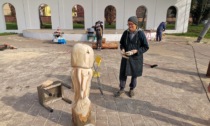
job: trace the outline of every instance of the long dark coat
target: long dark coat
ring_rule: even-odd
[[[121,51],[123,49],[126,51],[124,52],[130,51],[135,49],[139,51],[135,54],[129,57],[129,59],[123,58],[121,59],[120,74],[120,79],[124,76],[133,76],[135,77],[142,76],[143,68],[143,53],[145,53],[149,48],[149,46],[146,38],[144,32],[140,30],[138,31],[137,32],[131,40],[129,36],[130,33],[127,29],[123,34],[120,41],[120,47]]]

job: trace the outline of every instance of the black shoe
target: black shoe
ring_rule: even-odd
[[[159,66],[156,64],[152,65],[149,67],[153,68]]]
[[[128,96],[132,98],[134,95],[134,91],[132,90],[130,90],[128,94],[130,95]]]
[[[122,94],[126,92],[124,90],[120,90],[114,94],[114,97],[118,97],[122,95]]]

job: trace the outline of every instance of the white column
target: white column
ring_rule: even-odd
[[[92,15],[91,22],[92,22],[92,26],[96,25],[95,24],[96,16],[96,12],[95,14],[96,10],[96,5],[95,1],[97,0],[91,0],[92,4],[91,2],[92,6],[91,4],[92,8],[91,6]]]
[[[60,18],[62,18],[61,23],[64,23],[60,25],[63,27],[61,28],[66,29],[73,29],[72,14],[72,9],[73,5],[71,1],[67,0],[61,0],[63,1],[59,3],[62,4],[58,7],[60,7],[59,11],[60,9],[60,14],[61,14]]]
[[[5,32],[6,28],[4,15],[3,8],[3,4],[0,0],[0,8],[1,6],[0,11],[0,23],[1,21],[0,26],[0,33]]]
[[[22,33],[23,30],[26,29],[26,25],[25,16],[24,10],[23,1],[20,1],[16,0],[16,5],[15,3],[16,7],[15,5],[16,15],[18,27],[18,32],[21,33]]]
[[[186,0],[186,4],[185,9],[186,7],[185,12],[185,14],[183,28],[183,32],[182,30],[183,33],[187,32],[189,23],[190,12],[191,6],[191,0]]]
[[[60,21],[59,6],[59,0],[57,0],[49,4],[51,11],[51,15],[52,29],[58,29],[56,28],[60,27]]]
[[[37,1],[35,1],[27,0],[27,10],[24,11],[29,11],[25,14],[27,14],[26,17],[30,19],[27,19],[27,22],[30,22],[26,24],[29,24],[29,28],[27,29],[40,29],[39,13],[39,9],[40,3]]]
[[[65,15],[64,1],[65,0],[58,0],[58,9],[59,21],[59,25],[61,29],[69,29],[67,25],[67,21],[65,20],[66,18],[64,17],[70,17],[67,15]]]
[[[25,29],[31,29],[31,19],[29,11],[30,6],[29,8],[29,5],[28,0],[22,0],[23,6],[23,10],[25,11],[23,11],[25,19]]]
[[[125,10],[124,7],[125,6],[124,3],[125,0],[124,0],[117,1],[120,3],[114,7],[116,7],[116,29],[123,29],[123,25],[124,27],[123,23],[125,22],[123,19]],[[123,2],[120,2],[121,1]]]
[[[84,11],[84,19],[85,31],[88,27],[89,28],[93,26],[92,23],[93,25],[92,19],[93,21],[93,15],[92,8],[93,10],[92,5],[92,0],[90,0],[90,1],[85,3],[83,7]]]

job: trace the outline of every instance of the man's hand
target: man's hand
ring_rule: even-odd
[[[129,56],[133,55],[139,51],[136,50],[133,50],[125,52],[125,55]]]
[[[122,49],[121,52],[121,56],[124,58],[128,59],[130,57],[127,57],[124,49]]]
[[[139,51],[135,50],[130,50],[134,53],[132,54],[135,54]]]
[[[124,53],[127,55],[125,56],[129,56],[133,55],[133,52],[132,51],[128,51]]]

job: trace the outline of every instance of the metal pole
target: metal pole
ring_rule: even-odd
[[[203,29],[198,37],[196,42],[200,42],[206,34],[208,31],[210,27],[210,18],[209,18],[207,23],[205,25]]]

